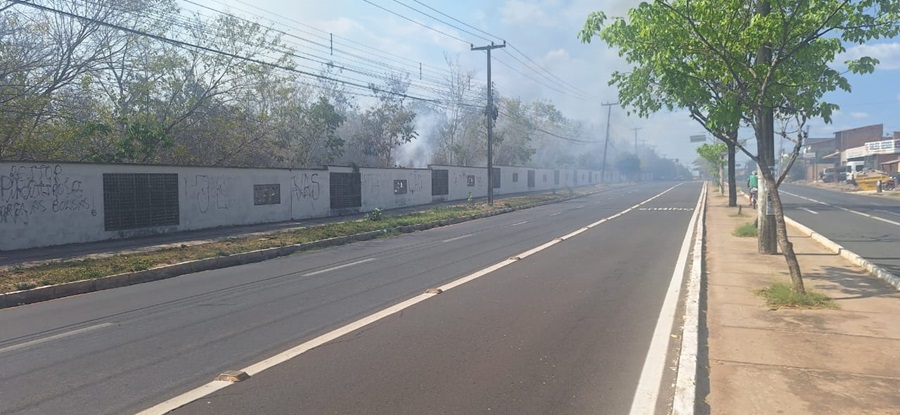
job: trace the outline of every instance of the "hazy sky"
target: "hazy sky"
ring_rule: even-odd
[[[461,0],[447,1],[425,0],[178,0],[184,9],[196,9],[195,2],[219,11],[226,11],[290,33],[288,41],[317,60],[332,59],[337,64],[362,69],[339,74],[366,84],[372,81],[358,72],[386,73],[385,63],[395,70],[408,72],[415,85],[410,94],[431,98],[439,95],[434,82],[447,74],[446,56],[457,58],[463,67],[477,72],[477,79],[483,85],[486,81],[486,53],[470,51],[470,44],[477,46],[507,41],[510,46],[493,51],[492,76],[498,90],[506,96],[553,102],[567,117],[581,120],[593,130],[588,139],[604,139],[608,110],[600,103],[617,101],[616,91],[607,85],[612,71],[627,69],[622,60],[598,40],[585,46],[576,37],[590,11],[601,10],[612,16],[621,16],[639,1],[535,0]],[[851,49],[847,55],[864,54],[878,58],[882,63],[873,75],[851,78],[853,94],[832,94],[828,99],[842,107],[830,126],[818,119],[811,122],[811,137],[831,136],[833,131],[873,124],[884,124],[886,134],[900,128],[900,40],[888,40]],[[682,112],[660,113],[648,119],[627,116],[625,108],[613,107],[611,121],[612,136],[633,145],[635,127],[639,141],[656,148],[658,153],[684,162],[696,160],[695,144],[689,142],[688,136],[703,133],[703,129]],[[331,55],[329,50],[308,41],[326,45],[330,34],[335,35],[335,50],[344,50]],[[419,83],[419,62],[423,67],[423,80]],[[744,130],[741,137],[751,137],[752,131]],[[204,15],[215,15],[211,10],[201,10]],[[406,19],[426,25],[443,33],[422,26]],[[423,12],[443,21],[438,21],[419,12]]]

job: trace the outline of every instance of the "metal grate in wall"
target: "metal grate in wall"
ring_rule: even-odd
[[[496,189],[501,187],[501,169],[499,168],[492,168],[493,173],[492,174],[492,187]]]
[[[557,185],[557,187],[560,183],[560,172],[557,170],[555,170],[554,173],[554,185]]]
[[[535,171],[533,170],[528,170],[527,175],[527,185],[530,189],[531,188],[535,187]]]
[[[357,208],[361,207],[361,177],[360,173],[330,173],[330,201],[331,209]]]
[[[179,225],[178,174],[116,173],[105,173],[103,177],[104,209],[104,225],[106,231],[110,231],[165,226]]]
[[[432,196],[447,195],[449,194],[449,170],[432,170]]]
[[[264,184],[262,185],[254,185],[254,205],[273,205],[281,203],[280,190],[280,184]]]

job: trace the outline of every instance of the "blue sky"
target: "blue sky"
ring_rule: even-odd
[[[493,80],[502,94],[528,100],[541,100],[553,102],[567,117],[580,120],[591,130],[587,138],[601,140],[605,135],[607,109],[600,103],[617,101],[617,92],[607,85],[611,72],[627,68],[617,54],[598,41],[588,45],[581,44],[576,36],[590,11],[601,10],[612,16],[621,16],[639,1],[537,0],[457,0],[453,1],[415,0],[190,0],[218,10],[224,10],[305,38],[334,34],[340,47],[353,47],[373,60],[383,59],[397,69],[409,72],[414,81],[418,76],[418,62],[423,65],[425,75],[436,78],[447,69],[444,57],[458,58],[461,67],[476,71],[478,81],[484,84],[486,75],[484,52],[470,52],[470,44],[481,46],[492,40],[499,43],[505,40],[515,47],[494,51]],[[900,40],[888,40],[851,48],[847,56],[866,54],[880,59],[882,63],[874,74],[863,77],[850,76],[853,93],[833,93],[826,98],[842,107],[830,125],[815,119],[810,124],[812,137],[831,136],[834,131],[873,124],[884,124],[885,132],[900,131]],[[649,119],[627,117],[625,109],[613,107],[611,121],[611,136],[632,144],[637,127],[638,140],[655,147],[658,153],[684,162],[696,159],[695,144],[689,142],[688,136],[703,133],[703,129],[682,112],[656,114]],[[381,8],[389,10],[444,32],[447,36],[408,21]],[[490,36],[440,15],[436,10],[494,36]],[[413,9],[428,13],[456,27],[426,17]],[[179,4],[186,9],[196,8],[189,3],[179,0]],[[325,59],[326,53],[320,50],[313,53]],[[332,56],[337,63],[346,57]],[[427,96],[428,89],[416,92]],[[753,134],[746,129],[741,136]]]

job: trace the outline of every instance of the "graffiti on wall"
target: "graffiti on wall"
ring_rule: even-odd
[[[381,190],[381,184],[378,175],[374,174],[364,174],[362,177],[362,183],[364,187],[369,194],[375,195],[379,195]]]
[[[218,177],[205,175],[196,175],[192,177],[184,177],[185,186],[184,187],[185,196],[191,198],[195,198],[197,202],[197,208],[200,213],[207,213],[212,208],[216,210],[229,210],[228,200],[225,189],[226,178],[222,177]]]
[[[305,173],[301,175],[292,177],[292,196],[297,200],[310,199],[315,201],[319,199],[321,191],[319,180],[319,173],[313,173],[311,174]]]
[[[410,193],[414,194],[418,192],[424,191],[424,185],[426,178],[425,173],[416,171],[410,184]],[[426,175],[428,175],[428,180],[430,180],[430,172]]]
[[[13,165],[8,173],[0,177],[0,223],[19,224],[28,224],[37,216],[44,214],[62,214],[76,212],[89,212],[93,216],[97,216],[93,195],[85,192],[82,181],[74,179],[64,173],[64,169],[59,165],[39,165],[21,166]]]

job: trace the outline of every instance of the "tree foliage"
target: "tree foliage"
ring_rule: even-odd
[[[0,160],[33,161],[67,161],[215,166],[304,167],[333,163],[367,166],[423,165],[441,163],[468,166],[486,166],[487,134],[484,106],[488,90],[475,71],[447,58],[447,75],[411,76],[405,69],[373,58],[371,68],[361,68],[342,54],[312,56],[298,51],[281,37],[284,33],[228,13],[196,14],[180,9],[176,0],[38,0],[9,2],[0,7]],[[572,141],[588,134],[550,102],[497,96],[497,164],[532,165],[537,167],[598,168],[602,150],[595,144]],[[378,86],[366,89],[358,77],[366,76]],[[380,77],[376,67],[388,68],[390,75]],[[408,153],[400,161],[398,149]]]
[[[833,67],[833,60],[850,45],[897,35],[900,30],[900,0],[657,0],[643,3],[629,11],[627,18],[608,19],[603,12],[591,13],[579,35],[582,41],[590,42],[595,35],[618,50],[621,56],[635,68],[627,72],[616,72],[610,82],[620,89],[620,102],[645,116],[662,109],[686,108],[697,121],[719,138],[732,143],[757,163],[767,188],[771,190],[779,242],[789,267],[795,288],[802,291],[803,287],[799,266],[787,237],[782,207],[777,188],[784,176],[776,178],[769,164],[774,155],[771,115],[796,119],[800,130],[809,119],[819,117],[829,122],[837,105],[822,100],[825,93],[836,90],[850,91],[850,84],[840,69]],[[727,132],[736,130],[741,124],[753,127],[757,141],[756,151],[745,148],[735,135],[729,138]],[[879,61],[870,57],[862,57],[844,62],[850,72],[861,74],[872,72]],[[798,132],[792,160],[797,158],[804,134]]]

